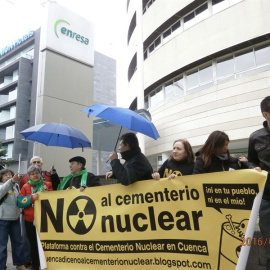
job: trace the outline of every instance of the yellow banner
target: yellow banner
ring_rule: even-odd
[[[40,193],[39,199],[35,203],[35,220],[37,229],[45,255],[47,265],[47,269],[107,269],[156,269],[203,269],[226,270],[235,269],[242,246],[246,245],[245,233],[249,220],[254,199],[258,193],[264,186],[267,174],[266,172],[259,173],[254,170],[241,170],[236,171],[186,176],[171,180],[166,179],[141,181],[128,186],[119,184],[97,187],[87,188],[82,193],[77,190],[54,191]]]

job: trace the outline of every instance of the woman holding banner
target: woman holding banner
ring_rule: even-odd
[[[228,146],[230,140],[228,136],[225,132],[219,131],[213,131],[209,136],[204,145],[196,155],[198,154],[193,171],[193,174],[198,174],[215,172],[236,170],[241,169],[248,169],[249,167],[247,159],[244,157],[235,158],[231,156]]]
[[[41,176],[41,168],[37,166],[30,166],[27,172],[29,177],[29,181],[25,184],[23,186],[20,192],[20,197],[19,195],[17,203],[19,208],[24,208],[23,214],[24,214],[25,225],[27,236],[29,240],[31,250],[32,266],[31,270],[39,270],[39,265],[40,267],[38,248],[36,230],[34,223],[34,203],[38,198],[38,192],[48,191],[52,190],[52,183],[48,182],[45,182]]]
[[[190,144],[187,140],[181,139],[174,141],[173,145],[172,156],[171,154],[170,158],[165,161],[158,171],[153,173],[152,176],[155,180],[159,180],[161,178],[165,178],[172,179],[178,176],[191,175],[193,171],[194,163],[195,156],[192,150],[192,148]]]

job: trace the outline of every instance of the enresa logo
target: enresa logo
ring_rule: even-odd
[[[86,45],[90,44],[89,43],[89,39],[67,28],[63,26],[60,29],[60,33],[69,37],[76,40],[77,41],[82,43]],[[60,19],[56,21],[54,25],[54,29],[55,35],[59,38],[58,32],[58,28],[60,25],[61,24],[65,24],[69,25],[71,24],[67,21],[62,19]]]

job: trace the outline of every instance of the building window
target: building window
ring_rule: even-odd
[[[146,12],[155,1],[156,0],[151,0],[147,2],[143,8],[143,14]]]
[[[167,42],[167,41],[171,39],[178,34],[181,30],[180,25],[181,27],[181,23],[180,20],[179,20],[168,29],[164,32],[162,36],[163,38],[163,44]]]
[[[228,0],[212,0],[212,10],[213,14],[217,13],[229,7],[229,3]]]
[[[165,83],[164,87],[165,93],[165,100],[167,99],[171,99],[174,95],[174,90],[173,81],[172,81]]]
[[[187,73],[187,90],[189,90],[199,86],[199,76],[198,71],[195,71]]]
[[[268,64],[270,63],[270,48],[269,43],[268,45],[264,45],[258,46],[255,48],[255,57],[256,65],[258,66]]]
[[[213,82],[213,70],[212,65],[209,65],[209,66],[199,69],[199,84],[201,85],[211,82]]]
[[[16,106],[11,106],[10,109],[10,119],[12,119],[16,118]]]
[[[161,43],[161,37],[159,37],[155,40],[154,44],[155,46],[155,50]]]
[[[175,97],[183,96],[184,94],[183,76],[178,76],[180,77],[177,77],[173,80],[166,83],[165,83],[164,87],[165,93],[165,100],[169,100],[174,98]]]
[[[7,95],[0,95],[0,105],[7,103],[9,100],[9,96]]]
[[[150,94],[150,106],[153,107],[155,106],[162,101],[163,101],[163,94],[162,87],[160,87],[158,88],[151,93]]]
[[[154,51],[155,45],[154,47],[154,43],[152,43],[149,47],[149,54]]]
[[[0,114],[0,122],[4,122],[9,120],[10,118],[10,114],[9,110],[2,110]]]
[[[134,14],[131,20],[128,31],[127,43],[129,44],[130,39],[133,33],[136,26],[136,12],[134,12]]]
[[[253,49],[250,49],[249,51],[237,53],[235,55],[235,71],[237,72],[245,70],[251,68],[255,66],[255,61],[254,56]]]
[[[224,77],[234,74],[234,63],[233,56],[230,56],[224,59],[220,60],[217,61],[217,78]]]
[[[14,70],[13,73],[13,81],[19,80],[18,79],[18,74],[19,76],[18,71],[19,70]]]
[[[14,135],[15,125],[10,126],[6,127],[6,135],[5,139],[8,140],[9,139],[13,139],[14,137]]]
[[[161,42],[161,37],[159,36],[149,47],[149,54],[150,54],[156,49],[160,46]]]
[[[174,32],[178,29],[180,28],[181,24],[180,20],[178,21],[173,25],[172,24],[171,30],[172,28],[172,32]]]
[[[17,88],[14,90],[9,92],[8,97],[8,101],[16,100],[17,98]]]
[[[205,4],[204,4],[195,10],[196,20],[197,23],[205,19],[209,16],[208,5],[206,2]]]
[[[193,11],[192,13],[191,13],[184,17],[184,28],[185,30],[189,28],[195,24],[195,15]]]
[[[12,158],[13,151],[13,147],[14,145],[15,144],[11,143],[7,145],[7,154],[6,158]]]
[[[170,27],[169,29],[164,32],[163,35],[163,42],[165,42],[170,39],[171,31],[172,31]]]

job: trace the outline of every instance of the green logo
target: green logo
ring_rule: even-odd
[[[65,27],[61,27],[60,29],[60,33],[69,37],[76,40],[77,41],[82,43],[86,45],[90,44],[89,43],[89,39],[69,29]],[[59,39],[58,31],[57,33],[58,26],[61,22],[61,24],[63,23],[69,25],[71,24],[67,21],[62,19],[60,19],[56,21],[54,25],[54,30],[55,34]]]

